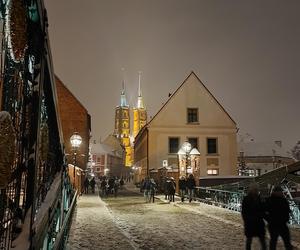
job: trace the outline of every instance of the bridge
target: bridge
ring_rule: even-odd
[[[208,187],[197,187],[198,192],[197,192],[199,199],[203,202],[223,207],[229,209],[237,211],[241,211],[241,202],[247,191],[247,190],[252,183],[257,183],[259,187],[260,193],[263,199],[269,196],[275,186],[281,186],[285,196],[288,200],[290,205],[291,213],[290,220],[290,224],[295,224],[300,225],[300,201],[294,199],[291,192],[296,186],[300,184],[300,163],[299,161],[284,167],[277,168],[267,173],[257,177],[248,178],[243,180],[221,185],[217,185]]]
[[[74,206],[77,194],[72,187],[66,171],[66,163],[64,153],[62,134],[57,109],[54,75],[47,28],[48,27],[47,14],[44,4],[42,0],[1,0],[0,5],[2,36],[0,98],[1,111],[0,116],[0,215],[0,249],[58,249],[64,245],[72,211]]]
[[[0,103],[1,107],[0,118],[0,250],[15,249],[62,249],[65,244],[70,224],[70,219],[76,202],[77,192],[72,186],[68,175],[63,143],[63,136],[58,114],[54,75],[47,27],[48,23],[47,14],[43,0],[0,0],[0,8],[2,35],[0,93]],[[241,200],[251,182],[259,183],[262,195],[267,196],[275,185],[281,185],[289,199],[293,214],[290,222],[300,224],[299,204],[293,198],[290,191],[294,183],[300,183],[299,177],[300,163],[298,162],[289,166],[277,169],[261,176],[234,183],[206,188],[199,188],[198,194],[200,201],[239,211]]]

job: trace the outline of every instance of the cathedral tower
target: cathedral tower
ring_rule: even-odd
[[[120,105],[116,107],[115,114],[115,128],[114,135],[118,138],[119,138],[121,142],[125,149],[125,166],[130,167],[131,167],[133,162],[132,157],[132,151],[133,151],[130,140],[130,111],[129,106],[127,103],[125,92],[125,84],[123,79],[122,86],[122,90],[121,94]]]
[[[134,117],[133,126],[133,137],[135,138],[137,134],[138,134],[140,130],[147,122],[147,113],[144,104],[142,96],[141,87],[141,72],[139,72],[139,77],[138,94],[138,98],[137,105],[133,110],[133,119]]]

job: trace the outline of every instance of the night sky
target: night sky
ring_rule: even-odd
[[[114,109],[119,103],[122,78],[121,68],[125,67],[125,78],[128,101],[131,106],[136,105],[138,85],[138,71],[142,71],[142,91],[149,115],[153,116],[167,99],[169,93],[173,92],[193,69],[194,71],[234,119],[242,134],[249,133],[258,141],[282,140],[284,148],[289,149],[300,139],[300,100],[299,96],[300,92],[300,1],[258,0],[243,1],[239,0],[205,0],[105,0],[45,0],[49,18],[49,29],[55,72],[88,110],[92,117],[92,131],[94,139],[103,138],[113,131],[114,123]]]

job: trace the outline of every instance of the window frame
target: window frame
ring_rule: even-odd
[[[196,141],[196,146],[198,147],[194,147],[199,151],[200,151],[199,148],[199,137],[187,137],[187,140],[190,144],[190,139],[196,139],[197,143]],[[193,146],[191,142],[192,147],[193,149]]]
[[[168,154],[177,154],[180,148],[180,137],[170,136],[168,138]],[[178,147],[177,152],[171,152],[170,141],[172,139],[178,139]]]
[[[206,140],[206,147],[207,155],[217,155],[219,154],[218,143],[218,138],[216,137],[207,137]],[[209,146],[208,142],[210,139],[214,139],[216,142],[216,151],[214,153],[210,153],[209,150]]]
[[[186,118],[187,124],[199,124],[199,109],[194,107],[188,107],[187,110],[187,114],[186,112],[187,116]],[[196,110],[196,121],[189,121],[189,111],[190,111],[192,110]]]

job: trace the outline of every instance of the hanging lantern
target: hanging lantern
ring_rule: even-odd
[[[6,15],[5,26],[6,36],[8,40],[11,58],[17,63],[24,60],[25,53],[27,48],[27,26],[26,11],[23,0],[9,0],[8,7]]]
[[[11,119],[11,117],[9,113],[5,111],[1,111],[0,114],[0,189],[6,188],[7,185],[10,179],[12,165],[13,165],[15,158],[15,151],[16,147],[15,138],[15,134]]]

